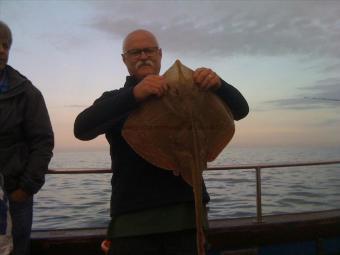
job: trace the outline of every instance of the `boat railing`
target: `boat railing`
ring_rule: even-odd
[[[213,171],[236,170],[251,170],[251,169],[255,170],[256,190],[256,217],[257,223],[263,223],[262,206],[261,183],[261,170],[271,168],[271,169],[282,168],[298,167],[303,166],[331,165],[335,165],[340,164],[340,160],[336,160],[332,161],[321,161],[309,162],[287,163],[281,163],[259,164],[247,164],[233,165],[213,166],[209,166],[206,171]],[[112,169],[98,168],[79,169],[75,168],[67,169],[49,169],[47,174],[97,174],[112,173]]]

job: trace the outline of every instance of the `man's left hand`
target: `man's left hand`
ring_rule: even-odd
[[[209,89],[218,89],[221,85],[221,81],[218,75],[212,70],[211,69],[202,67],[195,70],[193,74],[193,79],[196,85],[201,88],[204,89],[208,90]]]
[[[11,199],[16,202],[23,202],[27,200],[30,196],[30,195],[23,190],[19,188],[20,189],[18,189],[14,191],[10,194]]]

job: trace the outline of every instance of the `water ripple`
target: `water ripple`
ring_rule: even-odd
[[[90,227],[102,227],[107,226],[109,219],[109,209],[111,189],[110,184],[111,174],[91,174],[87,175],[46,175],[46,183],[40,192],[35,196],[33,229],[56,229]],[[316,211],[340,208],[340,171],[339,166],[328,166],[304,167],[278,169],[262,169],[262,205],[264,214],[277,214],[310,211]],[[238,171],[211,171],[203,173],[211,200],[209,206],[209,219],[244,217],[256,216],[256,199],[255,174],[253,170],[246,170]],[[261,149],[251,150],[243,148],[235,149],[222,153],[214,163],[215,165],[230,164],[250,164],[267,162],[302,161],[333,160],[339,158],[339,150],[319,150],[305,149],[301,152],[297,149]],[[52,159],[51,168],[110,168],[110,159],[107,152],[78,152],[76,153],[55,153],[55,157]]]

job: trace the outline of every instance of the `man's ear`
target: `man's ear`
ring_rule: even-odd
[[[122,54],[121,53],[122,61],[126,64],[125,56],[126,55]]]

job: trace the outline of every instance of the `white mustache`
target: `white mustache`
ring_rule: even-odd
[[[154,65],[154,64],[151,60],[147,60],[143,61],[141,60],[137,62],[135,66],[136,70],[137,69],[141,66],[144,65],[148,65],[153,67]]]

